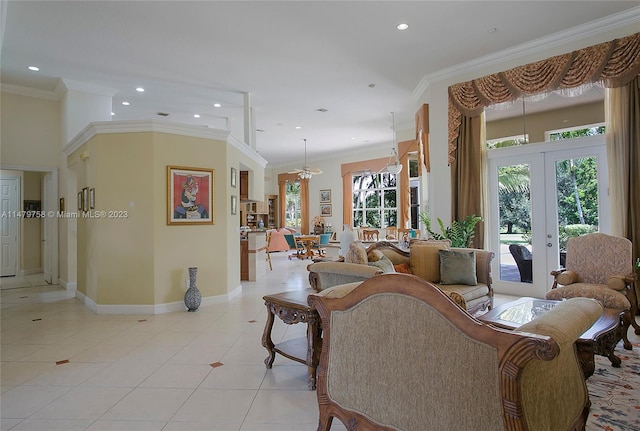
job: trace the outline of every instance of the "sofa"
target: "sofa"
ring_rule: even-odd
[[[317,397],[319,409],[319,431],[329,431],[336,417],[350,430],[403,430],[407,431],[446,430],[471,431],[484,430],[555,431],[584,429],[589,409],[589,396],[574,347],[574,341],[599,318],[604,308],[596,301],[586,298],[576,298],[565,301],[543,315],[513,331],[501,330],[480,322],[447,299],[442,290],[416,276],[404,274],[383,274],[359,283],[336,286],[308,296],[309,305],[318,312],[323,330],[323,340],[318,373]]]
[[[398,248],[393,242],[379,241],[366,248],[365,252],[368,259],[378,251],[392,264],[393,270],[385,270],[385,266],[370,261],[357,263],[348,262],[346,258],[344,262],[317,262],[308,266],[310,286],[319,292],[330,287],[346,283],[361,281],[389,272],[408,272],[436,285],[457,304],[472,315],[493,308],[493,294],[491,272],[491,261],[494,255],[491,251],[466,248],[452,248],[448,240],[438,241],[428,240],[412,240],[408,251]],[[470,280],[443,279],[441,272],[442,261],[441,250],[474,257],[469,264],[476,268]],[[451,270],[456,274],[464,272],[455,267]],[[357,241],[351,247],[358,247]]]

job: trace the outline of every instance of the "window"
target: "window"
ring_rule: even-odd
[[[527,143],[529,138],[527,133],[521,135],[517,135],[499,138],[488,140],[486,142],[487,149],[492,149],[523,145]]]
[[[299,181],[286,183],[286,197],[285,220],[285,227],[289,227],[298,229],[301,228],[301,195],[300,191],[301,189]]]
[[[548,131],[545,132],[545,141],[556,141],[566,139],[570,139],[587,136],[604,135],[605,133],[605,126],[603,122],[598,124],[584,125],[580,126]]]
[[[352,189],[353,193],[352,207],[353,213],[353,226],[366,226],[378,228],[382,228],[388,226],[397,226],[397,190],[396,175],[388,173],[362,173],[353,175]]]

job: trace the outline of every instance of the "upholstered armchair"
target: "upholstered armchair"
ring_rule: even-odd
[[[414,431],[439,430],[476,431],[480,430],[557,431],[584,429],[588,413],[589,397],[574,346],[574,341],[599,318],[604,308],[595,300],[577,297],[563,302],[540,317],[513,331],[501,330],[480,322],[461,309],[433,284],[413,275],[401,274],[383,274],[358,283],[337,286],[309,295],[309,305],[317,311],[322,321],[323,339],[318,378],[319,431],[329,431],[336,417],[350,430],[368,431],[397,430]]]
[[[593,233],[582,236],[569,238],[567,244],[566,265],[564,269],[550,272],[554,279],[552,289],[546,295],[547,299],[558,300],[575,297],[588,297],[598,300],[604,307],[621,310],[622,314],[622,330],[621,336],[624,341],[624,348],[628,350],[633,349],[627,335],[629,326],[633,325],[636,334],[640,334],[640,327],[635,320],[637,307],[635,299],[632,254],[632,242],[625,238],[613,236],[601,233]]]

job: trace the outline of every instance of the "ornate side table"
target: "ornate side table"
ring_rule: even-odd
[[[316,292],[311,289],[304,289],[263,296],[268,314],[266,324],[262,339],[262,345],[268,350],[269,355],[264,361],[267,368],[271,369],[277,353],[290,359],[308,365],[308,386],[311,391],[316,389],[316,371],[319,361],[321,350],[321,335],[320,318],[316,311],[311,309],[307,302],[308,294]],[[307,323],[307,337],[301,337],[283,342],[275,345],[270,337],[276,316],[286,324]]]

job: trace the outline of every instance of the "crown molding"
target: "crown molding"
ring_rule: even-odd
[[[229,131],[198,126],[154,120],[133,120],[129,121],[115,121],[93,122],[88,125],[71,140],[68,144],[63,147],[63,152],[66,158],[95,136],[99,134],[151,132],[163,133],[221,141],[225,142],[235,148],[249,158],[264,168],[268,162],[243,142],[231,135]]]
[[[554,49],[572,42],[592,37],[615,30],[640,23],[640,5],[628,10],[596,20],[537,39],[497,52],[443,69],[423,76],[411,95],[412,99],[417,103],[421,100],[421,96],[427,91],[431,83],[436,82],[459,75],[475,72],[514,60]]]
[[[2,83],[4,84],[0,84],[0,89],[2,93],[14,94],[15,95],[30,97],[54,101],[59,101],[60,99],[59,95],[57,95],[55,91],[51,91],[16,85]]]
[[[119,90],[112,88],[94,84],[62,78],[59,79],[54,92],[62,97],[68,90],[90,93],[109,97],[113,97]]]

